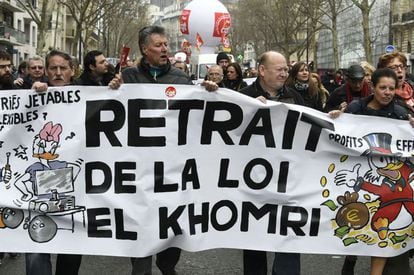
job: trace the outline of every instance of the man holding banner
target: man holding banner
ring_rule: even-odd
[[[191,85],[192,83],[190,78],[185,73],[171,65],[168,56],[168,43],[164,28],[157,26],[148,26],[140,30],[139,35],[139,45],[141,53],[143,57],[137,67],[128,68],[122,73],[122,77],[125,83],[150,83],[173,84],[186,84]]]
[[[159,26],[149,26],[139,30],[139,47],[143,57],[137,67],[127,68],[122,74],[123,81],[126,83],[151,83],[174,84],[183,84],[192,85],[191,78],[182,71],[172,66],[169,61],[167,53],[168,51],[168,43],[164,28]],[[181,252],[179,248],[171,247],[157,254],[157,258],[156,263],[158,267],[164,275],[171,274],[176,274],[175,267],[179,260]],[[144,275],[151,274],[152,264],[152,256],[141,258],[131,258],[132,266],[132,275]]]
[[[52,50],[46,57],[46,72],[48,79],[48,84],[40,82],[35,82],[31,88],[38,92],[43,92],[47,90],[49,86],[56,87],[71,85],[73,84],[72,78],[74,75],[74,66],[72,58],[67,53],[55,50]],[[26,253],[26,274],[31,275],[45,275],[52,274],[52,267],[50,259],[50,254],[34,253]],[[59,254],[57,258],[56,269],[56,274],[61,275],[73,275],[78,274],[82,258],[82,255],[77,255]],[[31,195],[25,192],[28,188],[24,186],[25,182],[23,178],[22,180],[16,180],[15,186],[24,193],[23,197]],[[115,89],[119,88],[121,81],[119,76],[115,76],[108,84],[109,87]],[[104,69],[106,61],[102,60],[99,72],[105,73]],[[90,83],[85,82],[81,82],[81,85],[90,85]],[[89,57],[93,55],[97,53],[96,52],[89,54]],[[23,175],[22,178],[28,175]]]
[[[57,50],[53,50],[45,57],[46,65],[46,72],[48,79],[48,84],[41,82],[35,82],[31,88],[39,92],[47,91],[48,86],[53,86],[57,87],[70,85],[74,74],[74,67],[72,59],[68,54]],[[26,253],[26,275],[52,275],[52,266],[50,256],[50,254],[40,253]],[[78,255],[58,254],[56,266],[56,274],[66,274],[70,275],[77,274],[81,263],[82,255]],[[15,184],[18,189],[23,192],[27,189],[24,185],[25,177],[31,178],[29,173],[28,173],[21,176],[21,180],[17,179]],[[28,194],[23,194],[23,196],[28,196]]]
[[[281,53],[270,51],[262,54],[259,60],[259,64],[258,69],[259,75],[255,82],[240,91],[240,93],[256,98],[263,102],[270,100],[294,104],[304,105],[304,101],[300,94],[284,86],[284,84],[288,76],[288,68],[286,59]],[[272,270],[272,274],[277,275],[300,275],[300,254],[296,253],[281,253],[276,251]],[[267,261],[266,252],[262,251],[244,250],[243,257],[244,275],[267,275]]]
[[[192,85],[192,81],[187,74],[171,65],[168,56],[168,42],[164,27],[154,25],[142,28],[139,32],[139,45],[140,51],[143,56],[137,67],[126,68],[122,73],[123,83],[142,83],[177,84]],[[165,250],[157,254],[156,264],[161,271],[163,275],[176,274],[175,267],[180,257],[181,249],[172,247]],[[141,258],[130,258],[133,266],[132,275],[142,275],[151,274],[152,264],[152,256]],[[217,84],[211,81],[204,81],[203,84],[208,91],[213,91],[218,89]]]
[[[11,55],[4,51],[0,51],[0,89],[3,90],[12,89],[11,86],[13,83],[13,78],[11,72],[11,66],[12,68],[11,61]],[[7,164],[3,167],[0,166],[0,183],[2,182],[6,183],[10,181],[12,174],[11,170],[7,168]],[[4,257],[5,253],[0,251],[0,266],[2,261]],[[15,253],[10,253],[11,257],[15,257],[18,255]],[[2,213],[0,209],[0,217]]]

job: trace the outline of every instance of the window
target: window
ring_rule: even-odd
[[[36,31],[36,27],[34,26],[32,26],[32,46],[35,47],[36,47],[36,34],[37,36]]]
[[[27,2],[29,2],[36,10],[37,6],[37,0],[27,0]]]

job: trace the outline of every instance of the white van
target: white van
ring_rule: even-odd
[[[200,83],[204,80],[206,76],[208,71],[208,67],[212,65],[216,65],[216,60],[217,54],[201,54],[197,55],[191,56],[190,61],[190,74],[192,78],[195,83]],[[230,59],[230,63],[235,61],[234,60],[234,56],[230,54],[226,54],[228,55]]]

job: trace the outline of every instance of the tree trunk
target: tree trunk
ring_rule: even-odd
[[[56,6],[52,3],[48,6],[49,2],[45,1],[43,4],[41,12],[41,20],[40,22],[36,22],[38,26],[37,29],[37,41],[38,41],[36,50],[37,54],[43,56],[47,51],[47,49],[44,49],[46,44],[46,37],[45,37],[47,33],[49,23],[52,19],[52,12],[51,12],[55,7]]]
[[[317,60],[317,56],[318,58],[317,52],[318,44],[316,40],[316,32],[318,23],[316,20],[312,20],[311,23],[312,29],[312,33],[310,42],[310,46],[312,57],[311,56],[313,63],[313,70],[316,71],[317,71],[317,65],[318,67]]]
[[[369,11],[368,11],[365,9],[361,9],[362,14],[362,18],[363,38],[363,45],[365,53],[366,61],[371,64],[372,64],[372,51],[370,38],[369,19]]]
[[[37,44],[36,53],[37,55],[42,56],[44,55],[44,51],[43,50],[45,46],[45,40],[46,31],[45,33],[44,29],[38,28],[37,37]]]
[[[334,65],[335,71],[339,69],[339,59],[338,40],[337,21],[337,17],[333,15],[332,20],[332,31],[331,29],[332,35],[332,39],[333,55]]]
[[[314,67],[313,65],[314,72],[318,72],[318,43],[317,44],[316,39],[314,39],[312,47],[313,51],[313,61]]]
[[[82,30],[79,25],[81,24],[76,24],[76,28],[75,33],[74,42],[72,46],[72,55],[74,56],[78,56],[79,52],[79,47],[81,43],[81,34]]]

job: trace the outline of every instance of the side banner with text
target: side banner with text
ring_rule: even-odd
[[[2,251],[70,253],[128,256],[147,256],[169,247],[179,247],[191,252],[214,248],[231,248],[289,252],[391,256],[414,248],[413,151],[414,145],[413,130],[407,121],[344,114],[334,121],[325,114],[304,107],[270,102],[266,103],[224,89],[210,94],[198,86],[126,84],[116,91],[103,87],[84,87],[74,86],[51,88],[46,93],[35,93],[29,90],[0,91],[0,238]]]

